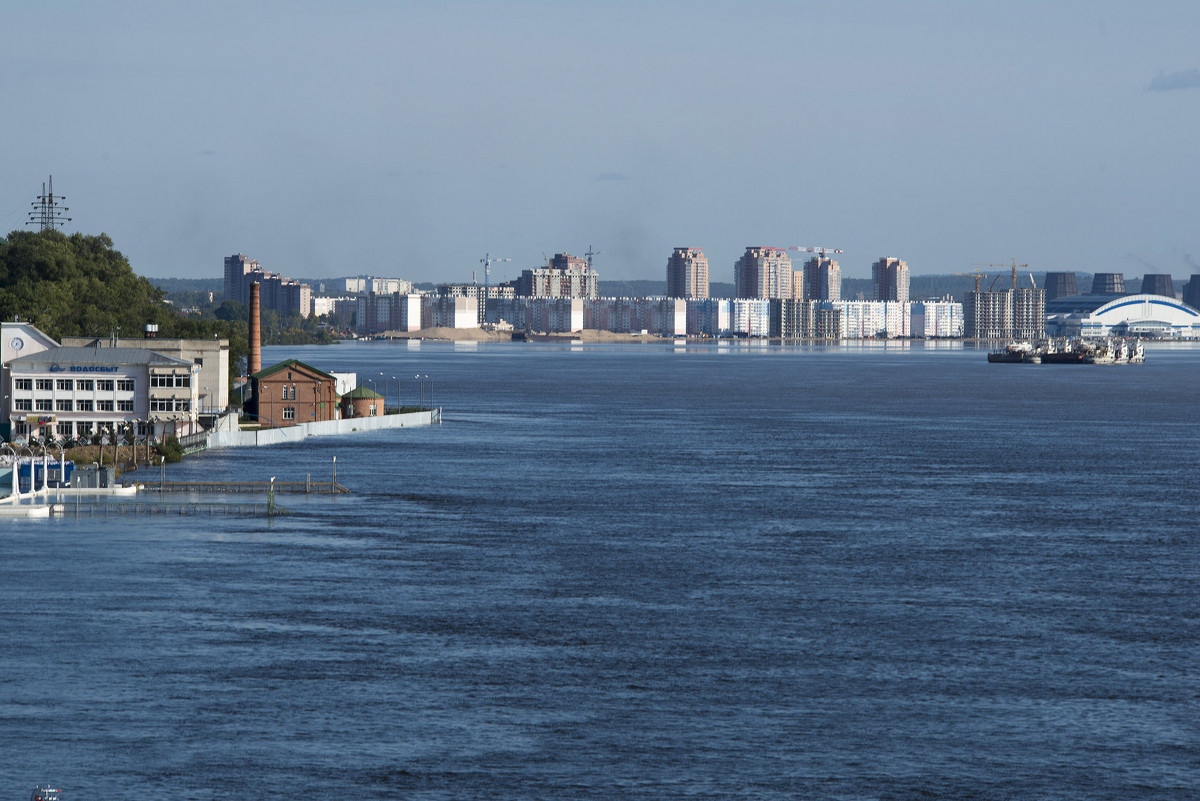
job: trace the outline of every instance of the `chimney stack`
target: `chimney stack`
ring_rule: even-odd
[[[248,374],[252,376],[262,370],[261,359],[260,304],[260,283],[252,282],[249,288],[250,292],[249,321],[249,345]]]

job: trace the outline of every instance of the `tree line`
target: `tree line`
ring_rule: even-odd
[[[226,338],[230,345],[230,380],[244,373],[248,352],[248,323],[244,304],[215,304],[203,314],[184,315],[166,301],[163,291],[135,272],[108,235],[65,234],[56,230],[38,232],[17,230],[0,239],[0,319],[29,321],[57,341],[66,336],[108,337],[113,334],[125,337],[140,337],[145,324],[157,325],[159,338]],[[285,318],[269,311],[263,314],[263,344],[295,344],[333,340],[312,321]]]

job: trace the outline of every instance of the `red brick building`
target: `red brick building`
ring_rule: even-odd
[[[384,397],[366,387],[359,387],[342,396],[342,418],[377,416],[384,414]]]
[[[337,384],[336,377],[294,359],[265,368],[252,376],[259,420],[265,425],[283,427],[304,423],[339,419]]]

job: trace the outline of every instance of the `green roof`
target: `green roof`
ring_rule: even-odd
[[[254,374],[250,377],[257,379],[261,379],[273,374],[283,369],[291,367],[298,367],[332,380],[337,381],[333,375],[295,359],[290,359],[265,368]]]
[[[364,386],[360,386],[342,396],[343,399],[348,398],[352,400],[369,399],[382,399],[384,396]]]

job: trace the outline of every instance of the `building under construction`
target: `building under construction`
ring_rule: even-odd
[[[975,290],[967,293],[963,306],[964,318],[964,335],[969,338],[995,340],[1035,340],[1045,336],[1045,316],[1046,290],[1034,287],[1024,288],[1017,287],[1017,266],[1014,259],[1012,266],[1012,287],[1002,290],[980,291],[977,275]]]

